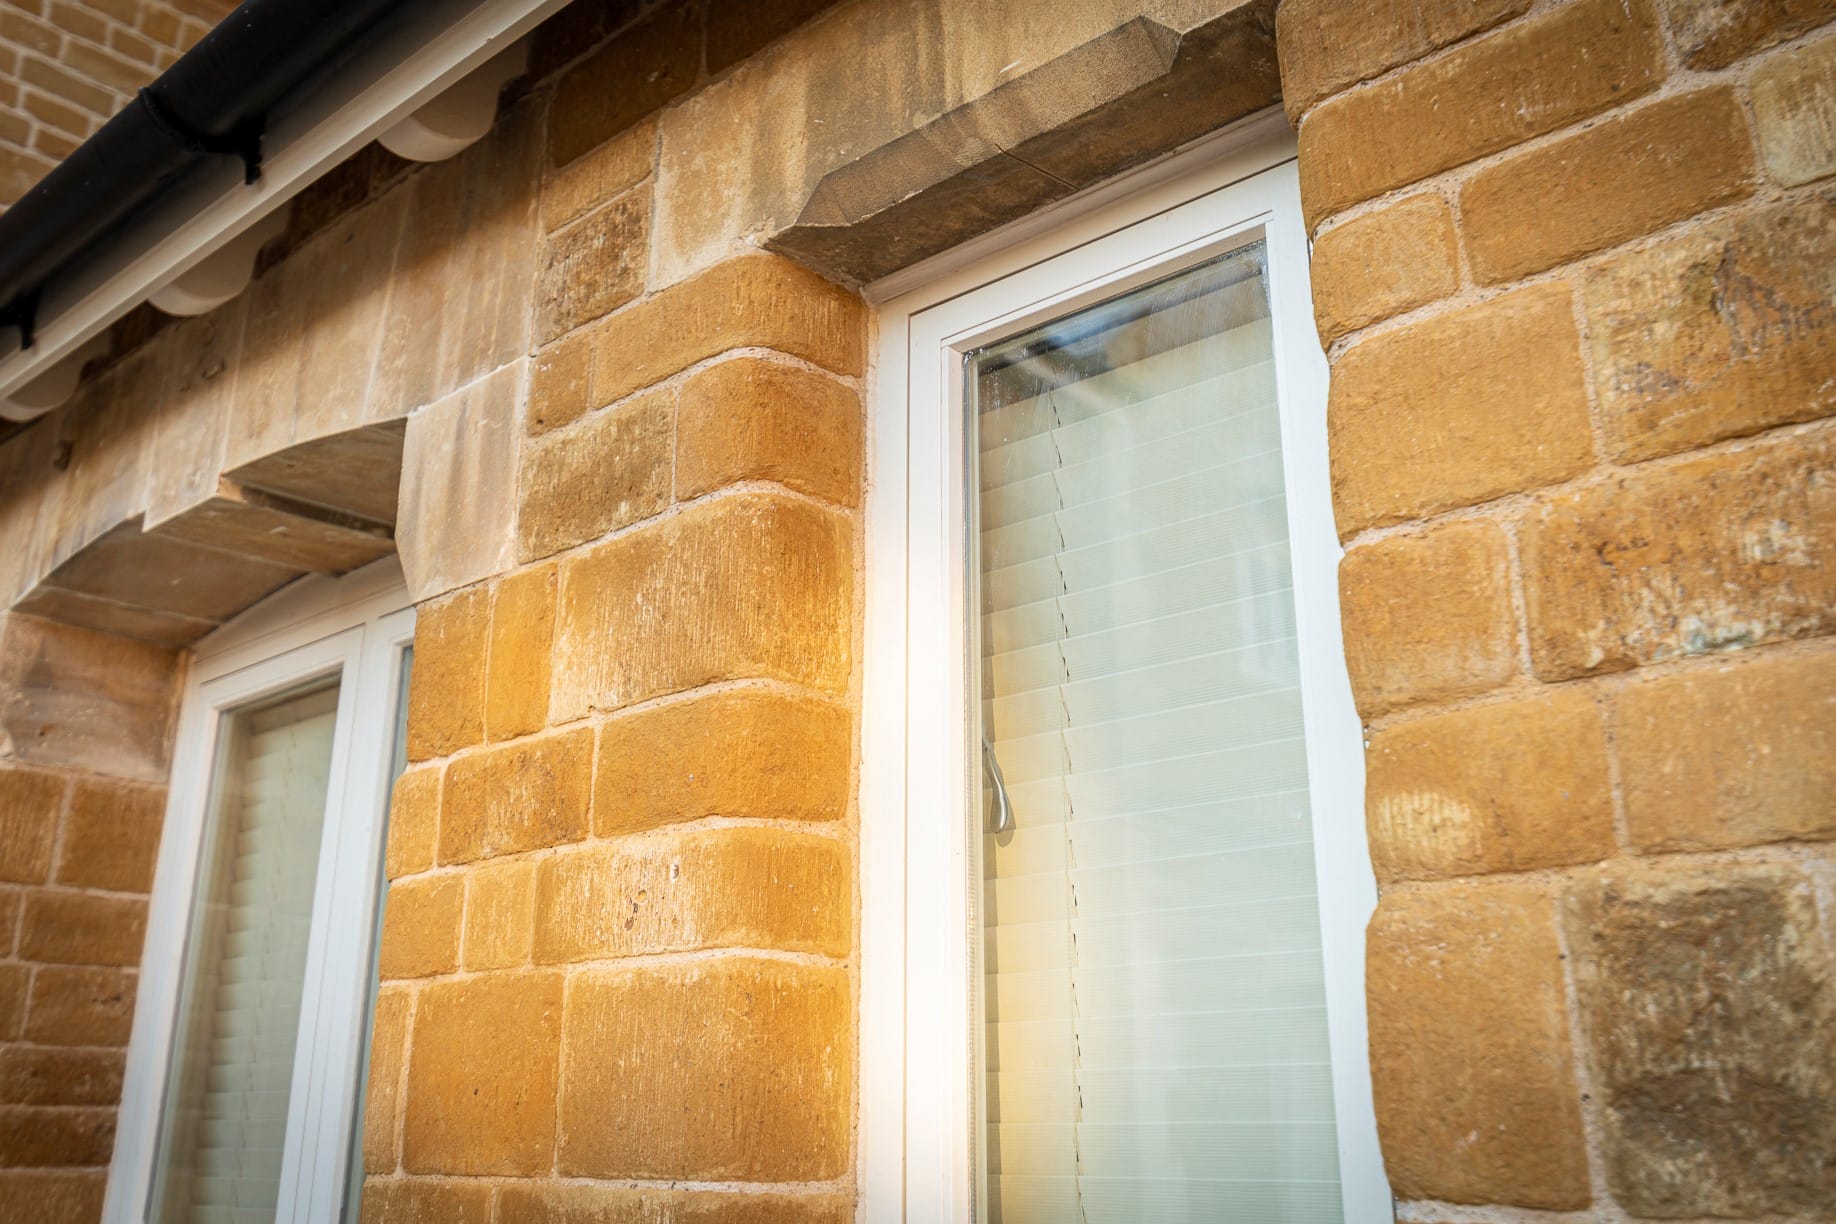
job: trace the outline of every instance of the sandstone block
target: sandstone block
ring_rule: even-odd
[[[120,1099],[125,1055],[119,1051],[66,1049],[17,1046],[0,1049],[0,1104],[59,1106],[114,1106]]]
[[[0,881],[34,884],[42,883],[48,878],[65,789],[65,778],[52,772],[18,768],[0,768]]]
[[[649,255],[650,195],[645,189],[629,190],[565,228],[549,234],[544,241],[537,278],[537,342],[544,342],[604,315],[639,296],[644,290]]]
[[[25,1019],[32,972],[29,966],[14,964],[0,964],[0,1040],[12,1040],[20,1035]]]
[[[694,375],[682,387],[677,413],[675,486],[678,498],[688,499],[743,480],[774,481],[818,498],[848,506],[858,505],[863,477],[864,413],[859,395],[849,388],[805,369],[753,358],[735,358]]]
[[[561,1097],[558,1169],[562,1174],[607,1178],[737,1181],[816,1181],[844,1175],[850,1160],[853,1004],[845,970],[790,962],[736,957],[580,973],[570,986],[566,1024],[570,1072]]]
[[[455,863],[578,840],[587,834],[593,747],[593,731],[584,728],[539,739],[521,741],[461,759],[449,768],[441,813],[439,862]]]
[[[111,1108],[78,1109],[0,1105],[0,1152],[11,1167],[70,1168],[107,1165],[112,1152],[115,1127],[115,1110]]]
[[[365,1092],[362,1161],[366,1173],[390,1172],[397,1168],[402,1079],[412,997],[407,989],[379,990],[372,1024],[370,1056]]]
[[[449,754],[483,740],[484,684],[489,631],[490,589],[475,587],[418,608],[407,724],[407,756],[412,762]]]
[[[714,693],[612,719],[602,727],[595,798],[595,831],[603,837],[712,816],[828,821],[844,816],[849,800],[852,721],[846,709],[824,701],[751,690]]]
[[[0,1172],[0,1199],[20,1212],[20,1218],[38,1224],[91,1224],[102,1216],[107,1171],[97,1170],[87,1173],[66,1172],[8,1171]]]
[[[497,583],[492,612],[484,730],[488,740],[497,741],[533,733],[544,726],[548,704],[558,574],[554,566],[544,566],[510,575]]]
[[[1313,249],[1312,274],[1315,317],[1321,343],[1327,347],[1346,333],[1451,294],[1459,285],[1457,238],[1450,209],[1441,197],[1424,193],[1331,229],[1319,237]]]
[[[530,441],[525,447],[517,528],[518,553],[525,561],[540,558],[589,541],[660,512],[670,503],[674,446],[675,392],[667,389],[647,394]]]
[[[1761,658],[1744,665],[1726,664],[1690,670],[1624,689],[1616,702],[1616,731],[1628,828],[1634,843],[1648,851],[1700,850],[1801,838],[1836,838],[1836,655],[1827,652],[1807,657]]]
[[[1515,614],[1511,602],[1509,564],[1503,531],[1488,523],[1455,523],[1417,535],[1394,537],[1348,550],[1340,565],[1340,591],[1348,669],[1359,709],[1366,719],[1408,706],[1472,695],[1499,686],[1518,672]]]
[[[560,169],[547,173],[542,184],[541,215],[545,229],[552,231],[576,219],[651,175],[657,153],[657,124],[648,119],[624,131]]]
[[[379,955],[380,974],[383,980],[410,978],[451,972],[458,967],[461,917],[464,895],[464,879],[451,874],[398,880],[389,886],[384,910]]]
[[[1763,159],[1770,174],[1788,187],[1836,174],[1836,37],[1825,37],[1781,54],[1757,68],[1751,81],[1752,101]]]
[[[382,1181],[372,1178],[366,1184],[362,1199],[362,1224],[489,1224],[491,1216],[491,1187],[487,1184],[472,1184],[448,1182]]]
[[[1594,385],[1610,450],[1621,460],[1640,460],[1792,422],[1814,419],[1836,411],[1836,387],[1829,376],[1836,360],[1836,192],[1824,192],[1715,223],[1651,247],[1617,256],[1586,273],[1584,296],[1594,362]]]
[[[1644,234],[1709,208],[1752,193],[1754,182],[1752,144],[1746,121],[1732,88],[1720,87],[1669,98],[1609,119],[1565,139],[1482,170],[1461,191],[1462,225],[1476,279],[1491,283],[1509,281]]]
[[[1381,879],[1427,878],[1528,870],[1600,860],[1615,852],[1614,815],[1608,777],[1605,728],[1596,700],[1584,691],[1563,688],[1545,696],[1418,718],[1374,733],[1367,756],[1366,800],[1372,855]]]
[[[835,0],[755,0],[747,5],[723,5],[710,8],[706,20],[706,55],[708,72],[718,73],[742,61],[758,50],[833,4]]]
[[[49,891],[30,894],[24,903],[18,952],[22,958],[46,964],[138,966],[140,961],[145,928],[147,904],[144,900]]]
[[[548,117],[548,145],[551,164],[561,167],[688,91],[698,78],[701,58],[700,5],[690,0],[669,0],[564,73],[557,82]]]
[[[514,561],[518,458],[523,431],[523,361],[504,366],[408,417],[404,435],[396,541],[410,593],[420,603],[509,570]]]
[[[1647,0],[1581,0],[1508,26],[1433,61],[1411,67],[1381,83],[1324,102],[1309,113],[1299,129],[1302,198],[1310,229],[1345,207],[1579,120],[1651,90],[1664,78],[1661,41]],[[1372,26],[1369,38],[1384,38],[1383,27]]]
[[[774,829],[732,828],[698,831],[664,839],[624,842],[569,851],[542,861],[536,904],[536,960],[561,962],[718,947],[744,947],[846,955],[852,939],[852,865],[844,845],[836,839]]]
[[[862,374],[865,360],[865,312],[859,297],[785,258],[760,253],[729,260],[662,291],[597,325],[593,341],[592,398],[604,404],[731,348],[755,346],[776,349],[846,376]]]
[[[463,966],[469,971],[501,968],[529,963],[533,936],[531,924],[535,909],[536,887],[536,864],[526,860],[478,865],[466,874],[465,885],[467,891],[464,924]]]
[[[1520,538],[1532,660],[1538,676],[1553,680],[1827,632],[1836,624],[1836,567],[1830,555],[1836,532],[1836,438],[1827,433],[1765,447],[1678,463],[1550,499],[1526,519]]]
[[[166,797],[164,788],[83,780],[74,786],[55,878],[58,883],[121,891],[148,893],[152,885]]]
[[[1280,57],[1283,103],[1292,122],[1297,123],[1314,104],[1331,95],[1522,14],[1530,7],[1530,0],[1479,0],[1460,4],[1422,3],[1418,0],[1284,0],[1276,11],[1276,39]]]
[[[489,975],[427,985],[419,992],[414,1015],[404,1124],[403,1163],[408,1172],[465,1175],[547,1175],[554,1159],[556,1103],[563,982],[559,972]],[[576,1070],[570,1072],[570,1085],[579,1079]]]
[[[0,748],[22,765],[75,768],[115,777],[163,784],[168,771],[171,727],[180,662],[179,652],[21,614],[0,613],[0,686],[10,697],[0,708]]]
[[[13,950],[21,911],[23,907],[23,896],[21,892],[10,891],[0,894],[0,949],[4,949],[6,955],[10,956]]]
[[[1836,1024],[1836,988],[1811,886],[1791,866],[1718,864],[1701,868],[1637,868],[1575,885],[1564,901],[1564,914],[1588,1056],[1602,1109],[1602,1144],[1607,1180],[1615,1200],[1634,1215],[1659,1217],[1794,1215],[1826,1211],[1836,1188],[1836,1047],[1827,1039]]]
[[[527,430],[532,436],[574,420],[596,405],[591,397],[592,336],[582,333],[569,336],[543,350],[532,360],[528,407]]]
[[[1536,885],[1494,882],[1397,890],[1383,895],[1368,933],[1367,978],[1372,1076],[1386,1169],[1396,1197],[1565,1210],[1585,1209],[1591,1198],[1553,903]]]
[[[673,1224],[847,1224],[855,1218],[853,1202],[845,1197],[817,1194],[799,1195],[641,1189],[573,1183],[509,1184],[500,1191],[496,1224],[656,1224],[661,1220]]]
[[[563,560],[551,720],[560,721],[723,680],[747,678],[777,679],[840,693],[852,668],[853,524],[847,517],[805,502],[771,494],[747,493],[712,500],[646,528],[623,535]]]
[[[1785,41],[1836,16],[1836,5],[1827,0],[1661,0],[1666,22],[1687,66],[1698,69],[1721,68],[1754,51]]]
[[[390,880],[427,870],[434,860],[437,837],[442,772],[440,766],[410,768],[400,776],[394,785],[387,830],[385,854],[385,875]]]
[[[1342,538],[1366,528],[1418,518],[1571,477],[1588,467],[1593,459],[1584,376],[1569,287],[1556,284],[1531,287],[1373,337],[1343,352],[1333,369],[1328,410],[1335,509]]]
[[[137,978],[133,972],[109,968],[42,966],[34,974],[24,1028],[26,1040],[47,1045],[126,1046],[130,1032]]]

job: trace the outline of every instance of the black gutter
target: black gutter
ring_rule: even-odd
[[[396,11],[416,7],[409,0],[247,0],[0,217],[0,322],[19,327],[24,347],[31,348],[42,291],[83,254],[200,167],[223,157],[240,159],[246,183],[259,177],[262,135],[270,119],[296,102],[314,82],[339,65]]]

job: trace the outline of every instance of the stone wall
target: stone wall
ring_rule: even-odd
[[[1286,107],[1298,125],[1319,327],[1332,364],[1330,422],[1347,652],[1369,739],[1367,821],[1383,896],[1368,939],[1371,1048],[1384,1156],[1405,1220],[1520,1220],[1510,1207],[1598,1218],[1825,1217],[1836,1199],[1836,911],[1836,648],[1836,398],[1836,32],[1836,6],[1691,0],[1285,1],[1277,17]]]
[[[0,614],[0,1217],[47,1224],[98,1219],[112,1146],[159,835],[180,666],[176,652],[15,614]]]

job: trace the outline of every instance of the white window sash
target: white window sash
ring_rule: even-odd
[[[1363,930],[1376,898],[1364,831],[1362,734],[1345,669],[1336,582],[1339,547],[1332,517],[1325,419],[1327,369],[1314,329],[1293,137],[1278,113],[1262,116],[1183,154],[987,237],[869,291],[881,302],[869,442],[862,780],[861,1218],[870,1224],[966,1222],[975,1217],[977,967],[967,831],[973,762],[967,760],[967,514],[962,357],[966,351],[1134,288],[1260,237],[1266,239],[1291,543],[1342,1192],[1347,1224],[1373,1224],[1393,1217],[1371,1102],[1363,981]]]
[[[340,579],[309,577],[203,640],[194,652],[182,700],[125,1074],[116,1145],[109,1173],[103,1218],[109,1224],[141,1224],[149,1218],[160,1122],[167,1088],[187,942],[221,722],[232,711],[310,680],[338,676],[340,687],[307,959],[282,1167],[277,1222],[337,1220],[342,1210],[360,1084],[387,803],[401,654],[412,641],[414,617],[396,560],[390,558]]]

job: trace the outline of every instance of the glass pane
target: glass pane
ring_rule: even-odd
[[[967,356],[966,377],[973,422],[980,732],[986,746],[982,846],[983,1154],[987,1217],[1002,1224],[1339,1220],[1341,1212],[1265,251],[1261,243]],[[998,762],[1006,804],[993,792]]]
[[[335,681],[231,713],[223,719],[181,988],[180,1005],[156,1159],[154,1218],[164,1224],[210,1224],[274,1219],[300,1020],[302,995],[339,690]]]

